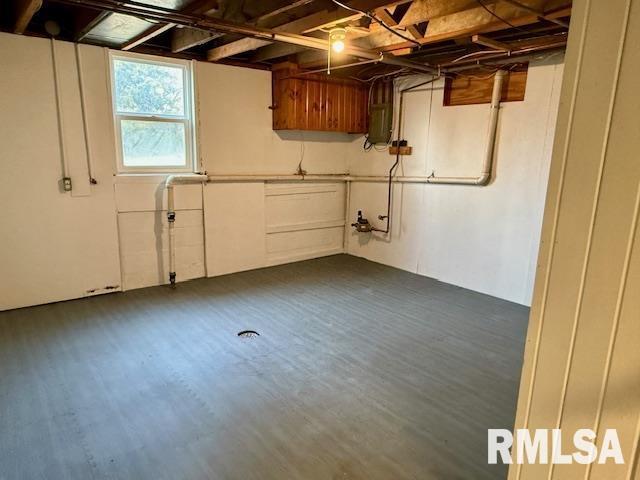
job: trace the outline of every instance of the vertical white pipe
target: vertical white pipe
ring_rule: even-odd
[[[350,207],[351,187],[351,181],[347,180],[345,182],[345,222],[343,240],[343,247],[344,253],[348,253],[349,237],[351,230],[349,226]]]
[[[174,177],[169,177],[167,180],[166,191],[167,189],[167,216],[168,222],[169,244],[169,279],[171,286],[175,285],[176,276],[175,267],[175,218],[174,195],[174,185],[170,180]]]
[[[506,73],[504,70],[500,70],[495,73],[490,110],[490,115],[489,124],[487,132],[487,140],[485,154],[482,171],[477,183],[482,184],[486,184],[490,178],[492,170],[494,150],[497,132],[497,128],[502,90],[504,79]]]
[[[174,187],[175,183],[203,183],[209,179],[206,175],[171,175],[166,178],[165,184],[167,195],[167,214],[169,237],[169,279],[171,286],[175,286],[176,278],[175,239],[175,221],[176,217],[175,208],[175,196]],[[204,223],[204,215],[203,220]]]
[[[487,133],[487,140],[481,172],[478,177],[440,177],[432,175],[428,179],[428,183],[455,184],[476,185],[484,186],[488,184],[491,178],[494,150],[497,133],[497,127],[503,83],[506,73],[504,70],[500,70],[495,73],[490,110],[489,123]]]

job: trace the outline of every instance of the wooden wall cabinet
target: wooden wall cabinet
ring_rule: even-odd
[[[273,102],[273,130],[296,130],[325,131],[351,133],[367,133],[367,113],[368,93],[367,86],[357,81],[332,77],[322,74],[303,74],[294,63],[274,65],[272,90]]]

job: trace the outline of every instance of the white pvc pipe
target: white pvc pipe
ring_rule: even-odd
[[[254,182],[277,181],[345,181],[349,178],[348,174],[311,174],[307,175],[293,174],[253,174],[249,175],[211,175],[207,178],[209,182]]]
[[[346,219],[348,219],[350,214],[351,192],[351,181],[347,180],[345,183],[345,222],[347,224]],[[349,236],[348,234],[349,230],[345,227],[343,237],[343,249],[344,253],[348,253],[348,248]]]
[[[168,176],[165,182],[165,186],[167,193],[167,215],[169,234],[169,247],[170,265],[169,282],[173,287],[176,281],[175,260],[175,215],[175,205],[174,186],[177,184],[205,183],[208,179],[207,175],[191,174],[189,175],[172,175]]]
[[[242,175],[197,175],[170,175],[166,180],[165,184],[167,191],[169,230],[170,269],[170,283],[174,286],[176,277],[175,268],[175,256],[174,227],[175,217],[174,194],[174,185],[179,184],[212,182],[210,183],[259,182],[288,182],[292,181],[309,182],[343,181],[347,183],[345,211],[349,214],[350,192],[350,182],[388,182],[388,176],[364,176],[344,174],[314,174],[304,175],[294,174],[284,175],[264,174]],[[500,102],[505,71],[499,70],[496,74],[494,79],[486,146],[480,175],[476,177],[438,177],[434,175],[428,176],[396,176],[391,179],[394,183],[440,184],[471,185],[486,186],[491,178],[493,162],[494,147],[497,133],[497,127]],[[345,234],[344,245],[346,251],[348,238]]]
[[[500,104],[503,83],[506,72],[500,69],[495,75],[492,94],[486,144],[484,152],[483,161],[480,174],[474,177],[442,177],[433,175],[427,176],[394,176],[392,181],[398,183],[450,184],[486,186],[491,178]],[[334,181],[357,182],[388,182],[388,176],[373,175],[367,176],[344,174],[311,174],[305,175],[291,174],[287,175],[259,174],[251,175],[212,175],[208,177],[208,182],[254,182],[277,181]]]
[[[483,186],[488,184],[491,178],[495,143],[497,132],[498,117],[503,83],[506,72],[503,70],[499,70],[495,73],[490,109],[489,124],[487,132],[487,138],[482,168],[480,175],[476,177],[444,177],[430,176],[426,183],[453,184],[457,184],[476,185]]]

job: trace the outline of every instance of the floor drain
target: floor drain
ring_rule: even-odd
[[[257,331],[251,330],[244,330],[237,333],[237,336],[243,338],[249,338],[256,337],[260,335]]]

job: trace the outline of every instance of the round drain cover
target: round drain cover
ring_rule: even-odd
[[[237,336],[243,338],[249,338],[256,337],[260,335],[257,331],[251,330],[244,330],[237,333]]]

